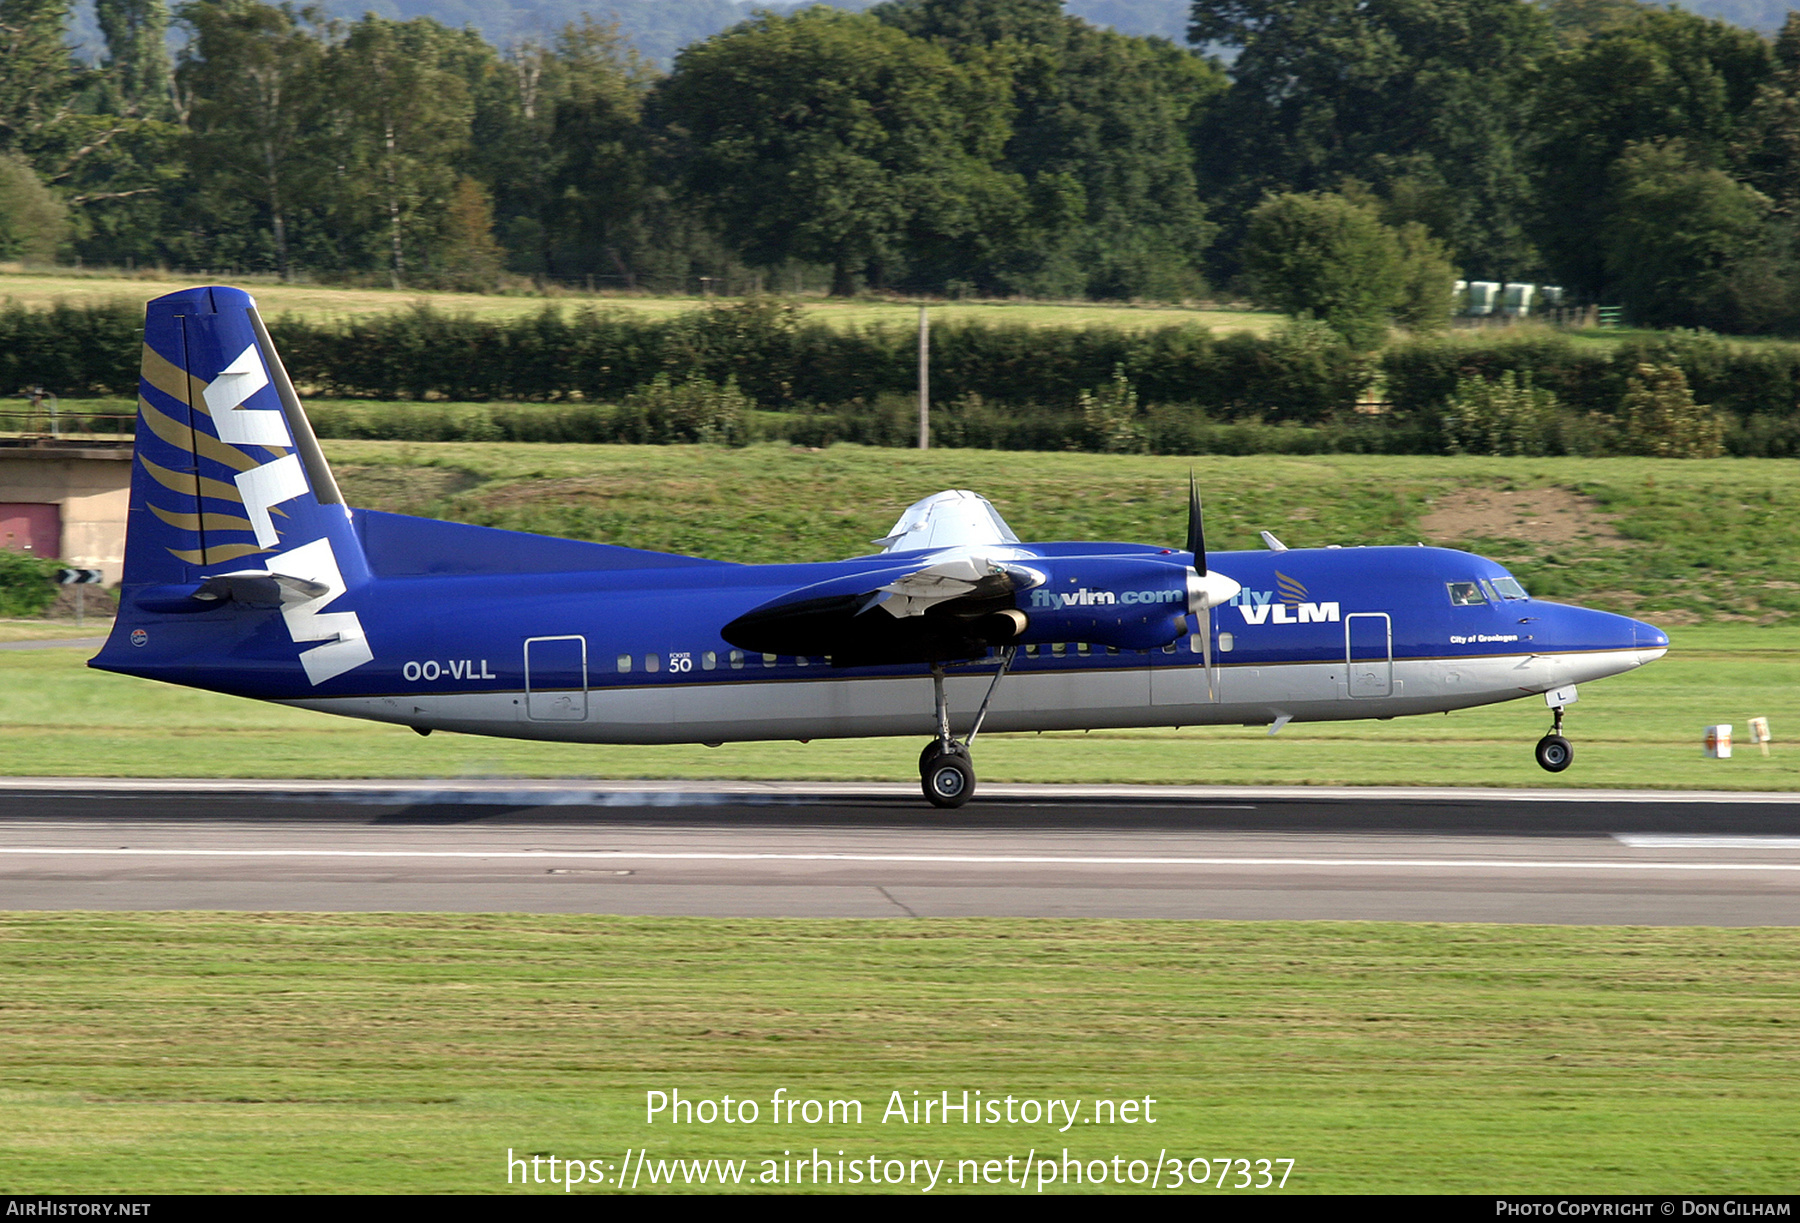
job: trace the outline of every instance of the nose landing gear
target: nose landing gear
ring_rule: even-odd
[[[1572,745],[1561,733],[1565,707],[1557,705],[1552,707],[1554,721],[1551,729],[1535,746],[1535,755],[1538,765],[1548,772],[1558,773],[1567,769],[1572,762],[1573,754]]]
[[[1007,647],[1000,652],[1000,665],[991,682],[966,740],[956,740],[951,737],[944,684],[945,674],[942,665],[932,665],[937,737],[925,746],[920,757],[921,784],[924,796],[933,806],[946,809],[961,807],[972,795],[977,781],[969,749],[979,731],[995,692],[1016,656],[1016,647]]]

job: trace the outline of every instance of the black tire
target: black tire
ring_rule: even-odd
[[[1566,738],[1557,734],[1550,734],[1541,739],[1536,746],[1535,753],[1537,763],[1548,772],[1559,773],[1567,769],[1572,762],[1573,756],[1572,746]]]
[[[925,798],[934,806],[947,809],[963,806],[972,794],[976,783],[974,771],[966,755],[940,755],[929,761],[922,770],[922,787]]]
[[[922,749],[919,760],[919,767],[922,774],[932,758],[944,753],[938,741],[932,740]],[[966,759],[969,757],[969,749],[965,743],[953,740],[950,744],[948,754],[960,756]]]

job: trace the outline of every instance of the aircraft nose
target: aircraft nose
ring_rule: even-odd
[[[1654,626],[1644,622],[1634,620],[1632,624],[1635,644],[1639,654],[1640,665],[1656,660],[1666,653],[1670,643],[1666,633]]]

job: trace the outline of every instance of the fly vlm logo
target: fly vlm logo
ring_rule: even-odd
[[[1311,602],[1305,584],[1276,570],[1278,591],[1256,591],[1245,589],[1231,599],[1230,604],[1238,607],[1246,623],[1251,625],[1340,622],[1340,605],[1337,601]]]
[[[1182,602],[1185,598],[1185,590],[1152,590],[1116,592],[1108,590],[1095,590],[1083,587],[1073,592],[1055,592],[1038,588],[1031,591],[1031,607],[1042,609],[1057,609],[1073,607],[1128,605],[1147,605]]]

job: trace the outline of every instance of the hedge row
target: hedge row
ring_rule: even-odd
[[[485,322],[421,307],[386,317],[317,323],[282,317],[270,326],[291,376],[314,394],[343,398],[617,402],[663,375],[680,382],[696,375],[721,386],[732,381],[757,405],[770,409],[863,403],[916,388],[916,337],[910,330],[878,327],[846,331],[803,321],[798,308],[752,301],[658,320],[627,312],[547,308],[533,317]],[[974,396],[998,405],[1068,407],[1123,368],[1147,402],[1201,402],[1220,414],[1315,421],[1355,402],[1371,380],[1369,363],[1321,327],[1295,327],[1267,339],[1243,334],[1217,338],[1193,326],[1138,332],[1114,328],[1053,329],[954,322],[932,330],[933,398],[949,401]],[[10,305],[0,310],[0,394],[17,394],[34,383],[64,396],[135,393],[141,319],[122,307],[59,307],[41,312]]]
[[[30,309],[9,300],[0,306],[0,394],[14,397],[37,385],[58,396],[136,396],[143,334],[143,310],[122,304],[75,306],[59,304],[46,309]]]
[[[1508,371],[1555,395],[1563,407],[1580,412],[1613,412],[1622,400],[1628,379],[1640,365],[1671,365],[1681,369],[1696,400],[1746,421],[1759,416],[1790,417],[1800,410],[1800,345],[1783,343],[1744,344],[1704,333],[1671,332],[1653,338],[1627,340],[1605,349],[1577,344],[1561,334],[1531,333],[1477,343],[1456,337],[1414,341],[1389,348],[1381,357],[1386,398],[1400,414],[1441,411],[1460,379],[1477,375],[1492,382]]]
[[[932,337],[932,392],[937,404],[974,403],[1021,416],[1076,409],[1082,398],[1122,372],[1143,404],[1191,404],[1213,420],[1319,424],[1340,416],[1369,394],[1387,399],[1401,417],[1438,415],[1462,378],[1512,372],[1578,413],[1615,411],[1629,376],[1642,363],[1682,368],[1695,396],[1765,434],[1800,409],[1800,345],[1736,343],[1705,334],[1679,333],[1602,348],[1554,334],[1434,338],[1403,342],[1374,357],[1354,353],[1320,325],[1295,324],[1264,338],[1242,333],[1218,337],[1193,326],[1139,332],[1106,327],[1059,329],[969,322],[937,325]],[[658,320],[626,312],[547,308],[533,317],[483,322],[422,307],[391,316],[323,323],[280,318],[271,327],[295,381],[319,395],[395,400],[620,402],[663,378],[734,386],[760,409],[867,412],[884,397],[914,393],[917,339],[909,329],[874,327],[845,331],[805,321],[793,306],[755,300]],[[126,306],[27,308],[0,306],[0,394],[17,395],[34,383],[63,396],[133,395],[136,387],[142,317]]]

